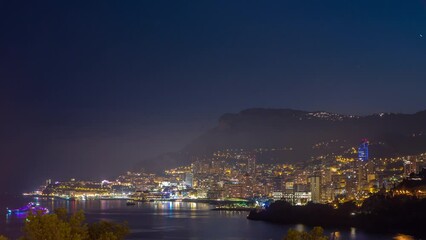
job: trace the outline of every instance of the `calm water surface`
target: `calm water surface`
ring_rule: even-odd
[[[302,230],[311,230],[303,225],[279,225],[263,222],[246,220],[247,212],[231,212],[211,211],[211,205],[199,203],[173,202],[138,203],[134,206],[126,206],[126,200],[98,200],[76,201],[25,198],[20,196],[0,196],[0,210],[4,213],[0,219],[0,233],[14,239],[20,236],[20,233],[25,217],[12,216],[5,214],[5,207],[17,208],[31,201],[38,202],[43,206],[52,209],[65,206],[70,212],[83,209],[89,222],[93,221],[106,220],[121,222],[127,221],[132,232],[127,239],[179,239],[208,240],[219,239],[238,240],[242,239],[259,240],[278,240],[282,238],[290,227]],[[368,234],[354,229],[340,230],[343,239],[354,239],[369,240],[392,239],[392,236]],[[336,229],[326,229],[327,233]]]

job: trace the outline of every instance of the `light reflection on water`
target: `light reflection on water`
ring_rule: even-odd
[[[356,239],[356,228],[352,227],[350,230],[350,239]]]
[[[398,235],[394,237],[394,240],[413,240],[415,239],[411,236],[402,234],[398,234]]]
[[[270,240],[281,239],[290,227],[300,231],[308,231],[312,229],[301,224],[290,226],[286,226],[258,221],[251,221],[246,219],[248,212],[228,211],[211,211],[212,206],[203,203],[177,202],[138,202],[133,206],[127,206],[125,200],[94,200],[76,201],[56,200],[40,198],[35,200],[43,206],[47,207],[51,210],[60,207],[65,207],[69,212],[74,212],[80,209],[84,209],[88,221],[94,221],[105,220],[121,222],[127,221],[131,230],[131,234],[129,239],[208,239],[251,239]],[[17,237],[23,224],[25,217],[15,216],[7,216],[0,221],[0,234],[5,234],[9,236],[13,239]],[[341,239],[363,239],[367,240],[378,239],[392,239],[394,236],[373,235],[364,233],[352,227],[351,229],[340,231]],[[34,200],[21,198],[10,203],[16,204],[12,207],[19,207],[28,202]],[[409,238],[403,238],[402,235],[394,238],[398,240],[412,240]],[[325,230],[328,235],[335,230]],[[3,207],[2,202],[0,202],[0,207]]]

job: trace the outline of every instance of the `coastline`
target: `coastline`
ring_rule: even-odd
[[[426,216],[423,216],[426,205],[426,200],[411,199],[407,199],[385,198],[369,209],[367,207],[361,208],[348,204],[344,205],[337,209],[325,204],[309,204],[305,206],[294,206],[282,201],[278,201],[274,203],[268,208],[264,210],[252,210],[246,218],[250,220],[270,222],[284,225],[295,224],[303,224],[309,226],[320,226],[326,228],[333,228],[346,229],[355,228],[360,229],[366,232],[378,234],[388,233],[395,234],[404,234],[413,236],[417,238],[424,238],[426,235],[426,230],[423,225],[426,220]],[[394,204],[389,204],[390,201]]]

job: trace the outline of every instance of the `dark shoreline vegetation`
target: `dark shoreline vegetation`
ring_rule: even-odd
[[[81,210],[70,215],[65,208],[56,208],[53,214],[44,214],[40,212],[35,214],[29,213],[26,219],[25,224],[22,230],[22,235],[18,240],[124,240],[129,233],[129,229],[126,223],[118,223],[106,221],[101,221],[87,224],[84,212]],[[0,240],[7,240],[7,237],[0,235]]]
[[[328,228],[346,228],[355,227],[371,233],[388,233],[395,234],[400,233],[413,235],[417,237],[426,237],[426,229],[423,224],[426,223],[426,199],[419,199],[415,197],[399,195],[400,196],[374,195],[364,201],[362,206],[358,207],[354,202],[349,202],[338,204],[336,209],[333,205],[308,203],[306,206],[293,206],[289,203],[284,201],[277,201],[273,203],[266,209],[251,211],[247,218],[251,220],[258,220],[283,224],[304,224],[310,226],[320,226]]]

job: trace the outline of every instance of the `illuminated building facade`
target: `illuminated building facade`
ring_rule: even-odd
[[[369,151],[368,147],[369,145],[369,141],[367,139],[363,139],[358,149],[358,158],[359,160],[364,162],[368,161],[369,157]]]
[[[404,177],[409,177],[411,173],[416,173],[416,169],[417,170],[415,158],[411,158],[410,155],[403,160],[404,172]]]
[[[189,172],[185,173],[185,185],[190,186],[188,187],[193,187],[193,173]]]
[[[358,162],[356,162],[357,168],[357,174],[358,176],[356,186],[357,184],[357,192],[361,191],[366,190],[368,189],[368,185],[367,176],[368,175],[367,171],[367,167],[369,156],[369,148],[368,150],[369,145],[369,141],[366,139],[362,139],[361,143],[358,148]]]
[[[308,182],[310,183],[310,187],[311,193],[312,202],[316,203],[320,203],[321,201],[321,177],[319,176],[311,176],[310,178],[309,176]]]
[[[256,158],[253,154],[253,156],[248,156],[247,161],[247,173],[248,173],[253,176],[256,176]]]

